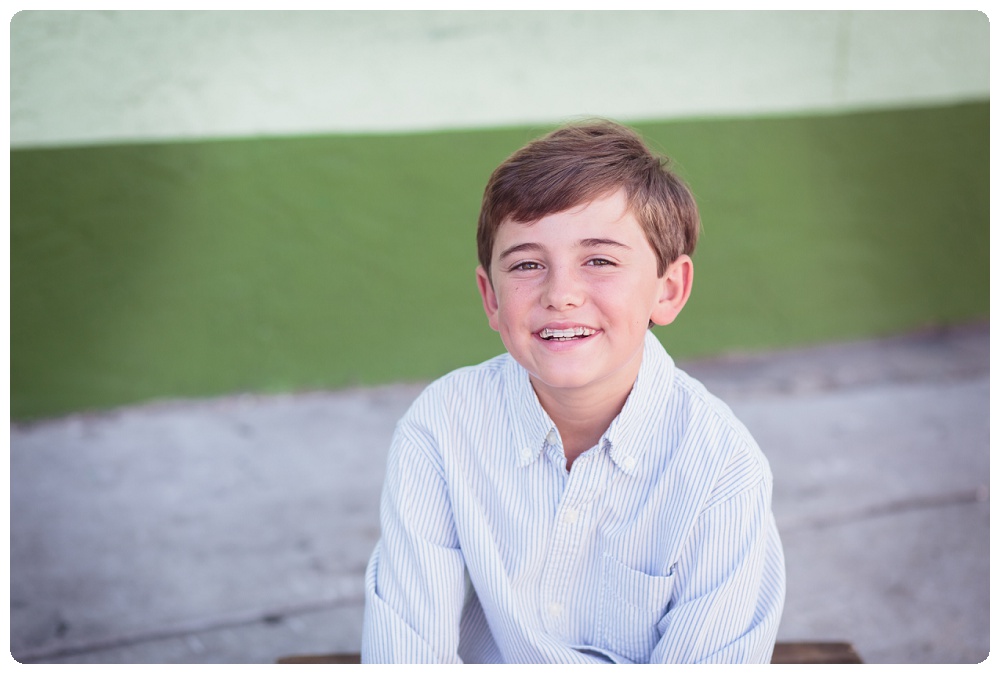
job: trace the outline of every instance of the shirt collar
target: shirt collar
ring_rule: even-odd
[[[518,465],[524,467],[536,460],[543,449],[544,443],[550,432],[556,433],[554,423],[542,407],[532,386],[527,371],[508,355],[503,374],[505,400],[508,411],[508,419],[514,439]]]
[[[599,441],[617,467],[632,475],[637,469],[648,444],[643,439],[645,424],[657,409],[663,409],[664,400],[656,400],[655,396],[669,389],[675,373],[674,362],[651,331],[646,331],[639,374],[622,410]],[[549,433],[556,433],[555,425],[542,407],[532,386],[527,371],[508,355],[504,370],[504,392],[510,426],[516,445],[518,466],[524,467],[536,460],[541,453]]]
[[[630,475],[635,473],[649,445],[646,437],[651,433],[649,421],[661,415],[665,405],[664,393],[670,390],[675,374],[674,362],[653,333],[647,329],[644,343],[642,363],[635,383],[620,413],[612,422],[601,440],[608,452],[610,457],[620,469]]]

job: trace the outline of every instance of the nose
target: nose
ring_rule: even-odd
[[[553,266],[549,268],[545,279],[542,297],[542,301],[546,308],[560,311],[580,306],[584,300],[584,295],[582,282],[575,270],[559,266]]]

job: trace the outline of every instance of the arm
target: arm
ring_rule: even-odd
[[[465,596],[464,563],[459,546],[440,457],[430,436],[415,429],[404,420],[397,428],[390,450],[381,504],[382,536],[370,560],[365,579],[365,611],[362,640],[362,662],[412,663],[459,662],[457,654],[460,616]]]
[[[676,566],[676,594],[668,611],[660,623],[662,637],[651,655],[651,662],[765,663],[770,659],[784,602],[785,584],[783,553],[771,512],[770,480],[762,479],[753,486],[707,508],[698,518],[691,538]]]

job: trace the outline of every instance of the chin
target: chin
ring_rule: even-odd
[[[531,373],[533,378],[541,384],[550,389],[567,390],[582,389],[594,384],[602,379],[587,373],[582,373],[578,371],[570,372],[559,372],[533,371]]]

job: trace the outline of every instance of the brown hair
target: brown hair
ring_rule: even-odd
[[[623,187],[629,208],[643,229],[657,259],[658,275],[662,276],[670,263],[682,254],[692,254],[701,228],[695,199],[686,184],[669,169],[669,159],[651,152],[636,132],[612,121],[597,120],[563,127],[529,143],[505,160],[492,174],[485,188],[478,224],[477,240],[479,261],[489,275],[494,242],[500,225],[507,220],[529,223],[601,197]]]

